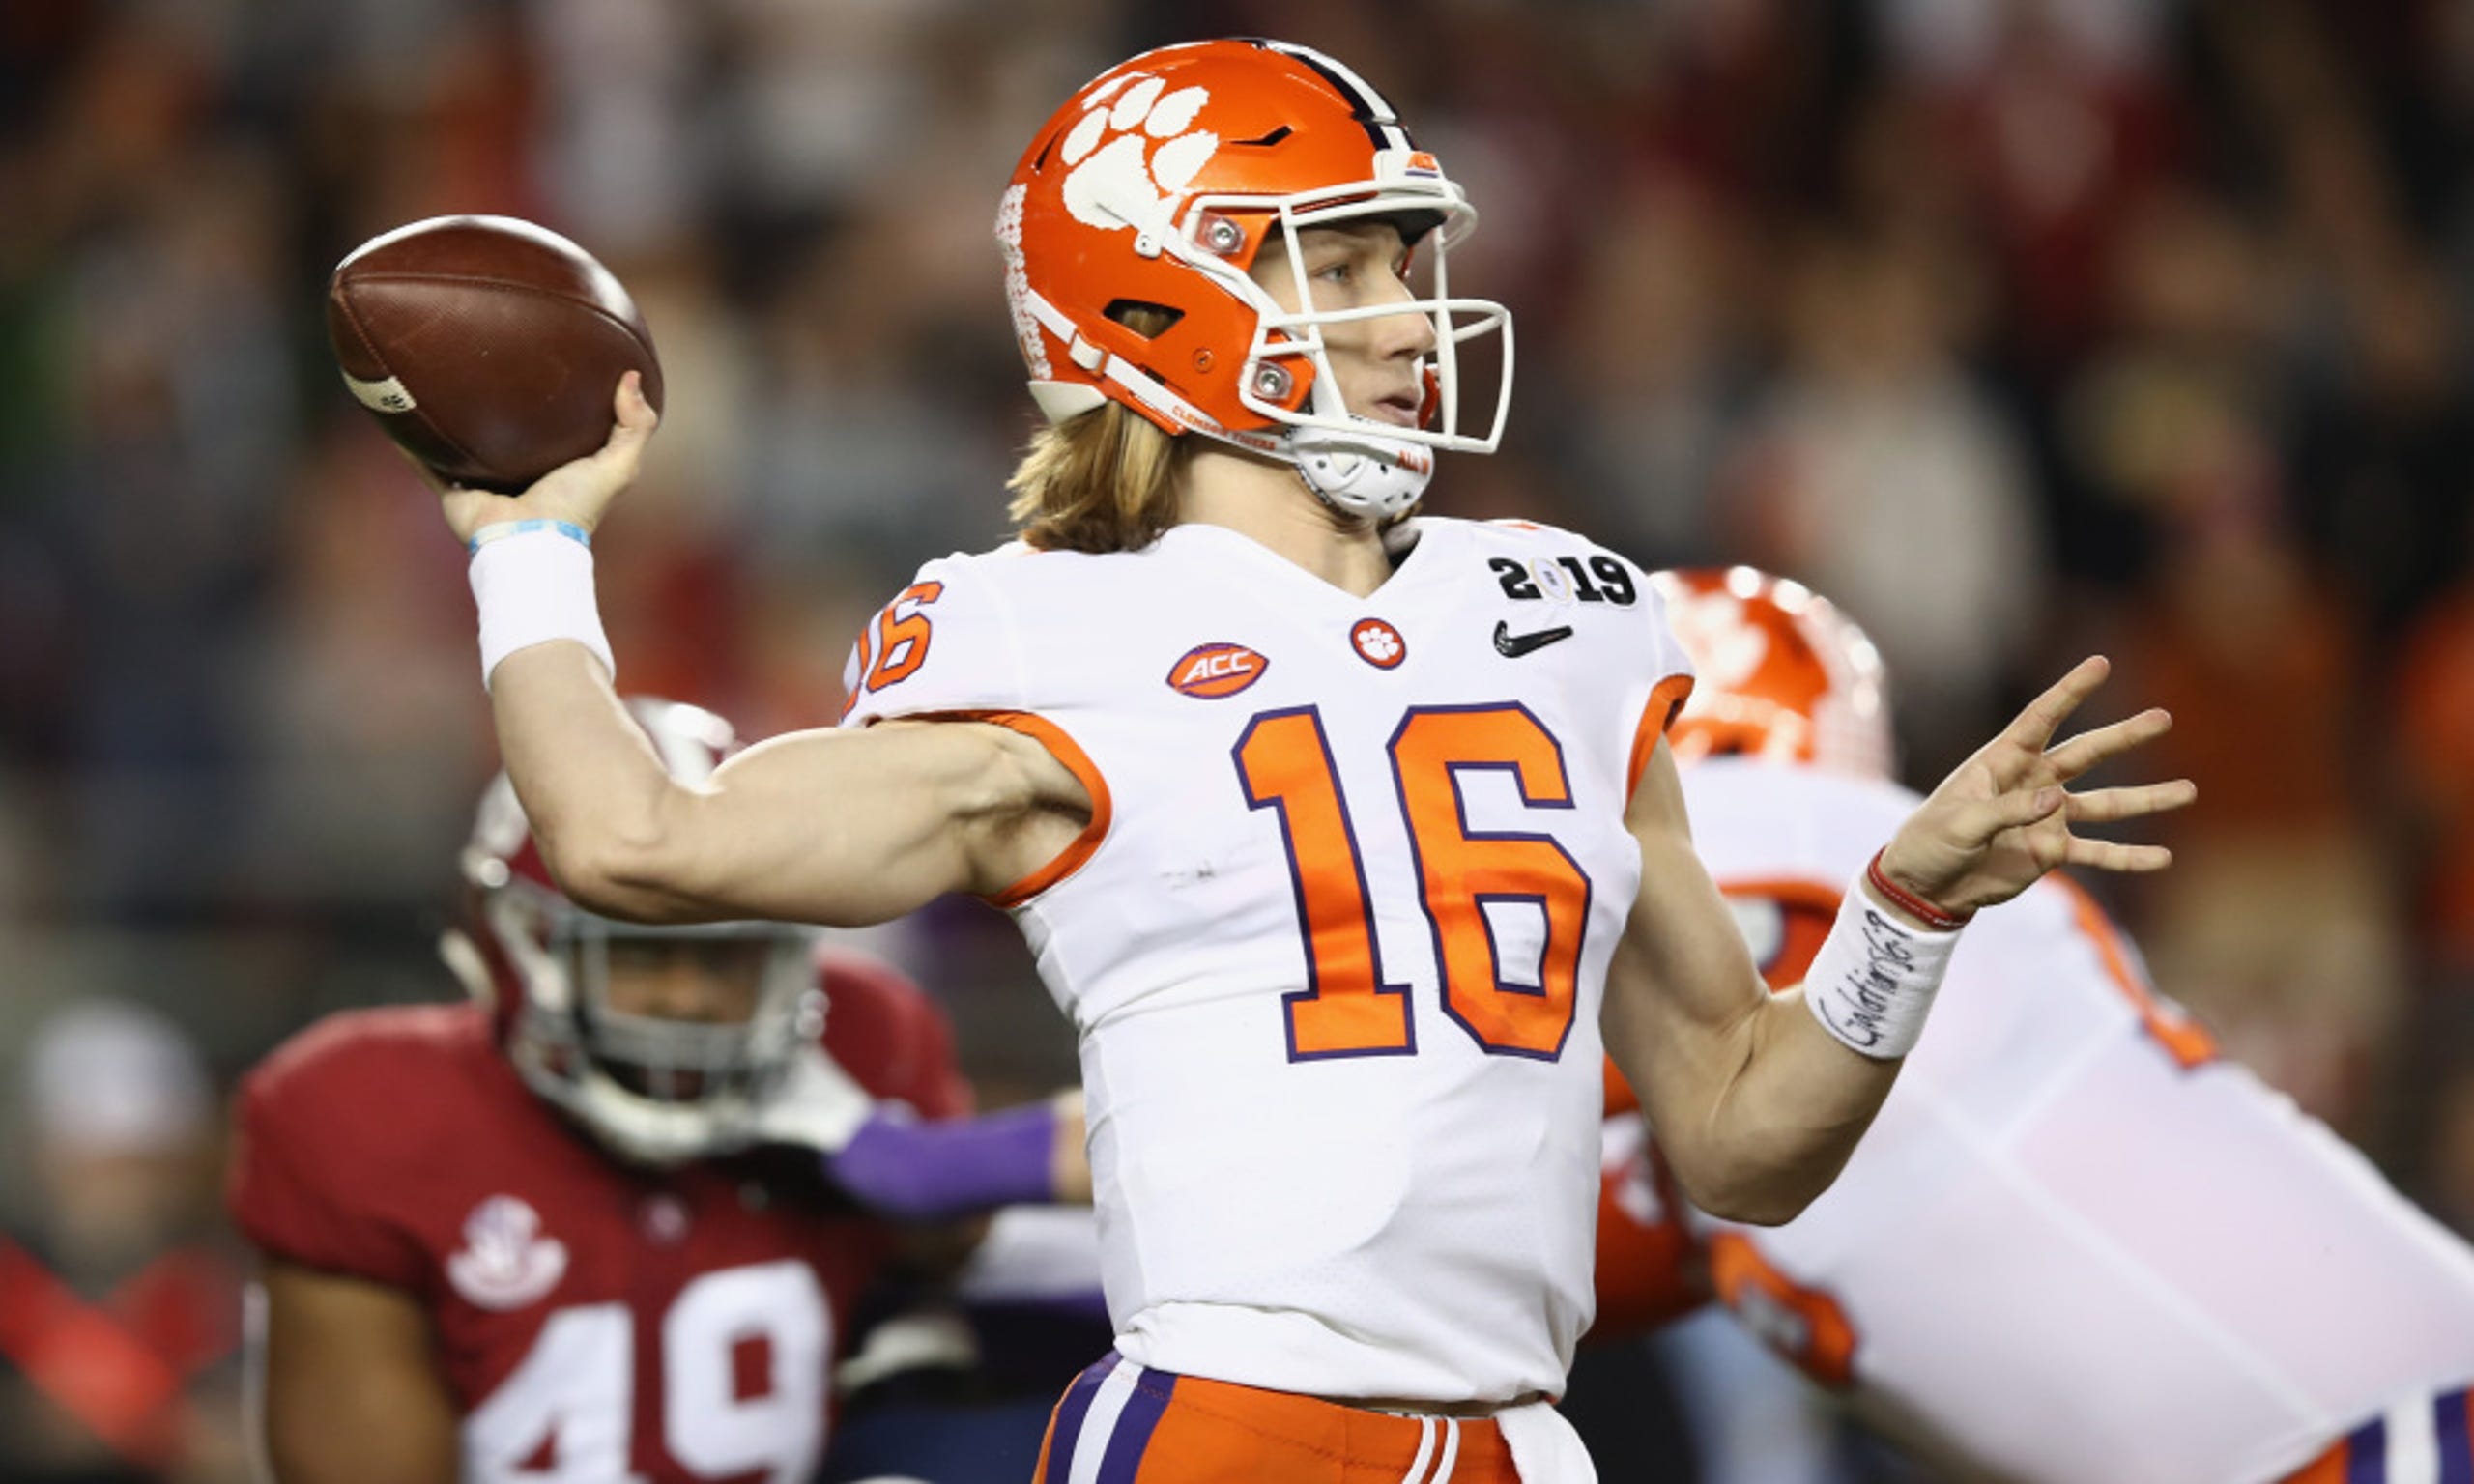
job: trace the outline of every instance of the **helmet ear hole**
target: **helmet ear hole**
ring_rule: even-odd
[[[1103,311],[1105,317],[1146,340],[1157,339],[1184,318],[1185,310],[1139,300],[1120,298],[1109,302]]]

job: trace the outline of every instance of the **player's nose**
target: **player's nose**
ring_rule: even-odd
[[[651,1013],[667,1019],[693,1022],[717,1022],[730,1018],[732,997],[729,986],[707,966],[690,953],[680,952],[669,956],[649,987]]]
[[[1404,305],[1401,313],[1381,316],[1371,321],[1374,349],[1382,359],[1424,359],[1437,348],[1438,340],[1433,319],[1425,310],[1404,307],[1416,302],[1416,295],[1408,283],[1396,275],[1387,275],[1388,285],[1383,296],[1385,301]]]

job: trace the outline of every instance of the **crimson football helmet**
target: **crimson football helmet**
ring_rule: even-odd
[[[1508,414],[1513,362],[1510,313],[1496,301],[1450,297],[1444,259],[1478,219],[1462,191],[1412,139],[1389,102],[1342,64],[1304,47],[1258,40],[1223,40],[1161,47],[1118,65],[1080,89],[1034,136],[1003,196],[997,222],[1010,309],[1036,402],[1054,423],[1116,400],[1172,434],[1194,432],[1290,463],[1324,500],[1351,514],[1386,520],[1406,510],[1424,491],[1435,449],[1493,452]],[[1327,326],[1406,313],[1425,315],[1436,341],[1417,427],[1356,416],[1343,405],[1323,340]],[[1430,292],[1400,303],[1314,311],[1298,234],[1372,218],[1392,222],[1431,263]],[[1502,368],[1492,414],[1482,434],[1462,430],[1460,346],[1488,331],[1501,335]],[[1272,232],[1283,235],[1301,312],[1285,312],[1248,273]],[[1146,336],[1127,323],[1134,309],[1163,310],[1173,323]]]
[[[592,914],[571,901],[552,880],[508,776],[500,774],[486,790],[459,864],[468,891],[468,931],[448,933],[441,951],[472,993],[494,1007],[506,1052],[531,1090],[569,1114],[613,1152],[642,1163],[667,1166],[754,1143],[752,1117],[820,1031],[825,1005],[811,959],[814,930],[790,924],[756,922],[683,927],[632,925]],[[609,996],[613,954],[640,952],[648,942],[705,944],[717,955],[741,956],[757,980],[753,1013],[745,1021],[701,1022],[618,1011]],[[706,779],[738,743],[729,722],[695,706],[637,697],[626,703],[674,778],[692,785]]]
[[[1697,668],[1695,687],[1668,735],[1679,763],[1714,756],[1743,755],[1811,764],[1829,771],[1878,778],[1892,777],[1895,761],[1883,662],[1870,639],[1831,604],[1797,583],[1740,565],[1734,568],[1654,572],[1649,581],[1664,599],[1669,625]]]

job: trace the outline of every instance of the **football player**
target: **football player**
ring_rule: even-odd
[[[1951,963],[1944,1005],[1841,1178],[1794,1221],[1767,1231],[1704,1215],[1660,1179],[1638,1116],[1612,1117],[1599,1267],[1600,1333],[1656,1320],[1711,1296],[1870,1422],[1953,1474],[2047,1484],[2258,1484],[2267,1480],[2435,1484],[2474,1478],[2466,1385],[2474,1377],[2474,1253],[2389,1187],[2364,1157],[2213,1048],[2206,1032],[2150,987],[2136,950],[2083,890],[2057,874],[1977,919]],[[1860,630],[1800,586],[1740,568],[1654,577],[1677,634],[1699,663],[1699,687],[1671,732],[1697,842],[1772,985],[1795,984],[1830,925],[1848,870],[1916,801],[1894,784],[1882,665]]]
[[[1030,141],[998,211],[1007,296],[1046,428],[1014,477],[1020,543],[932,562],[876,617],[851,663],[847,727],[770,740],[693,788],[669,779],[618,708],[591,588],[590,532],[633,475],[655,418],[631,376],[617,387],[612,440],[516,497],[449,489],[443,511],[473,553],[484,668],[503,745],[557,876],[577,899],[618,918],[869,923],[967,890],[1013,913],[1079,1035],[1108,1292],[1119,1343],[1059,1403],[1046,1468],[1051,1479],[1589,1478],[1580,1444],[1548,1405],[1588,1318],[1602,1044],[1644,1091],[1682,1180],[1706,1206],[1749,1220],[1784,1220],[1828,1184],[1889,1087],[1966,916],[2063,864],[2153,870],[2166,853],[2073,833],[2187,801],[2187,783],[2068,793],[2065,784],[2167,727],[2157,712],[2049,745],[2106,667],[2083,663],[1892,831],[1799,997],[1770,999],[1691,846],[1663,730],[1692,680],[1637,567],[1560,529],[1414,518],[1439,451],[1490,452],[1509,404],[1510,316],[1495,302],[1451,297],[1443,262],[1476,214],[1375,89],[1335,58],[1268,41],[1211,41],[1143,53],[1082,87]],[[1491,398],[1463,386],[1462,363],[1491,350],[1503,375]]]
[[[461,865],[469,887],[469,930],[448,936],[448,956],[475,992],[471,1003],[348,1012],[325,1019],[277,1050],[244,1082],[230,1196],[236,1222],[263,1253],[266,1441],[281,1484],[476,1484],[496,1480],[807,1480],[828,1442],[830,1368],[851,1327],[853,1299],[888,1266],[951,1264],[966,1244],[950,1228],[900,1229],[880,1215],[935,1218],[1005,1201],[1086,1193],[1075,1099],[973,1121],[941,1012],[888,965],[846,951],[819,951],[809,931],[771,923],[644,929],[581,911],[549,881],[513,791],[503,776],[486,794]],[[734,745],[727,723],[692,706],[637,700],[633,715],[672,774],[693,786]]]

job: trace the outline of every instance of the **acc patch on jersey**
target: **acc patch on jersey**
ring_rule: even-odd
[[[1182,694],[1199,699],[1219,699],[1241,693],[1258,680],[1268,668],[1268,658],[1246,646],[1227,642],[1203,644],[1187,652],[1172,667],[1166,678],[1169,685]]]

